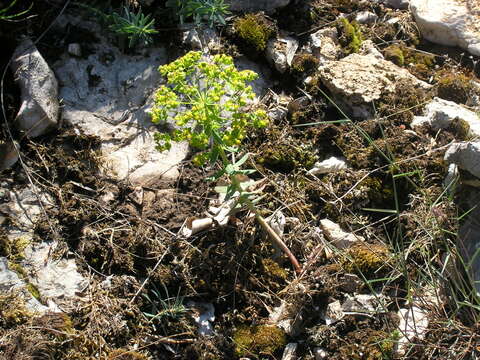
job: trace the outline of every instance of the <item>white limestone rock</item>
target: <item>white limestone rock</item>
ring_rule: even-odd
[[[327,62],[337,60],[341,56],[342,52],[341,47],[338,40],[338,32],[336,28],[332,27],[333,28],[328,28],[322,29],[310,35],[310,47],[312,52],[319,60],[319,65],[325,65]]]
[[[449,127],[453,120],[458,119],[467,123],[470,129],[470,135],[480,137],[480,117],[474,112],[468,109],[463,106],[450,101],[445,100],[435,97],[432,101],[427,104],[425,108],[425,116],[415,116],[411,124],[412,127],[423,125],[429,125],[435,130],[444,129]]]
[[[320,162],[315,163],[313,168],[307,172],[313,175],[317,175],[335,172],[338,172],[347,168],[346,162],[344,158],[339,158],[332,156]]]
[[[432,42],[449,46],[457,46],[468,51],[473,55],[480,56],[480,2],[469,0],[411,0],[410,7],[417,24],[423,37]]]
[[[338,61],[330,61],[324,66],[320,67],[319,72],[320,77],[324,85],[331,91],[335,98],[335,100],[355,117],[364,119],[370,117],[374,114],[372,103],[380,99],[382,96],[396,91],[396,84],[401,81],[406,81],[412,84],[412,86],[427,89],[431,87],[429,84],[419,80],[412,75],[405,69],[401,68],[390,62],[379,58],[372,54],[364,55],[356,54],[352,54]]]
[[[343,231],[339,225],[335,223],[328,219],[321,219],[320,222],[320,226],[324,235],[329,241],[333,245],[338,249],[346,249],[353,245],[356,242],[360,241],[364,241],[363,237],[350,233]]]
[[[465,142],[455,143],[451,145],[445,154],[444,159],[446,162],[456,164],[459,168],[467,171],[478,178],[480,178],[480,142]]]
[[[21,105],[15,120],[15,124],[20,131],[24,132],[27,137],[33,138],[42,135],[51,129],[57,126],[59,114],[58,89],[57,79],[55,75],[30,39],[24,39],[15,50],[12,59],[11,68],[15,78],[21,90]]]
[[[292,37],[288,36],[282,36],[275,39],[270,39],[267,44],[266,53],[266,57],[269,62],[274,65],[277,70],[281,73],[285,73],[291,65],[294,56],[299,45],[298,40]]]

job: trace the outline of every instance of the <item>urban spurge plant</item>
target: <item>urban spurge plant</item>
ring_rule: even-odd
[[[157,149],[161,151],[170,149],[172,141],[188,141],[191,146],[200,151],[192,160],[198,166],[208,163],[212,165],[219,164],[220,169],[210,180],[215,181],[225,176],[228,180],[226,190],[226,200],[236,198],[233,209],[246,208],[251,211],[272,240],[286,253],[297,272],[301,271],[300,264],[282,240],[273,230],[257,209],[255,204],[258,200],[256,192],[249,192],[247,188],[240,180],[241,175],[250,175],[256,170],[242,168],[248,159],[249,154],[242,149],[242,142],[249,128],[264,128],[269,122],[265,111],[254,107],[248,108],[255,96],[251,86],[246,84],[256,78],[257,74],[250,70],[238,71],[235,66],[231,57],[224,55],[213,56],[210,60],[202,58],[201,52],[190,52],[184,56],[167,65],[161,66],[159,71],[167,80],[167,85],[160,86],[155,97],[155,104],[152,110],[152,122],[157,123],[165,123],[170,116],[175,121],[176,127],[171,133],[156,133]]]

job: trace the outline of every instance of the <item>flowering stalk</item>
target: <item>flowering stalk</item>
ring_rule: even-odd
[[[252,87],[245,84],[257,78],[257,74],[250,70],[239,71],[235,68],[232,57],[224,55],[216,55],[209,61],[201,61],[201,52],[191,52],[171,63],[160,67],[161,74],[165,76],[170,87],[164,86],[160,87],[155,96],[155,105],[152,110],[152,119],[153,123],[166,122],[168,117],[172,116],[177,126],[173,133],[156,133],[155,137],[158,151],[170,149],[172,141],[180,141],[187,140],[191,146],[201,151],[192,161],[199,166],[208,162],[213,165],[220,159],[221,169],[209,180],[217,180],[223,176],[228,176],[229,184],[226,189],[226,199],[238,196],[237,204],[248,208],[273,241],[287,254],[297,273],[301,272],[301,267],[297,260],[285,244],[260,214],[252,200],[256,194],[246,191],[238,179],[238,175],[251,175],[255,170],[240,168],[248,160],[248,153],[233,164],[228,158],[227,153],[237,153],[248,129],[264,127],[269,123],[264,110],[259,109],[246,111],[245,106],[255,98]]]

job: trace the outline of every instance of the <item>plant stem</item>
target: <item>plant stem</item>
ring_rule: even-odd
[[[302,268],[295,256],[290,250],[280,237],[271,227],[264,218],[258,211],[252,201],[247,198],[240,198],[240,201],[247,205],[248,209],[254,214],[256,219],[263,229],[265,230],[272,241],[275,244],[286,254],[293,266],[297,274],[301,274]],[[235,175],[229,177],[229,179],[241,196],[243,190],[238,179],[237,179]],[[219,150],[220,156],[225,167],[229,163],[230,163],[227,157],[223,148],[219,145]]]

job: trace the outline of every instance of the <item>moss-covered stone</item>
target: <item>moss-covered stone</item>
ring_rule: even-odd
[[[397,65],[399,66],[403,66],[405,64],[405,60],[403,52],[401,47],[397,45],[392,45],[384,49],[384,55],[387,60],[391,61]]]
[[[282,349],[286,344],[286,336],[284,331],[275,326],[261,325],[256,326],[240,326],[235,332],[233,338],[235,345],[235,351],[237,356],[241,357],[248,356],[273,355],[278,350]]]
[[[248,14],[236,20],[234,24],[234,30],[237,37],[247,44],[255,49],[259,52],[265,50],[268,40],[274,36],[276,32],[274,26],[265,19],[262,15],[256,14]]]

